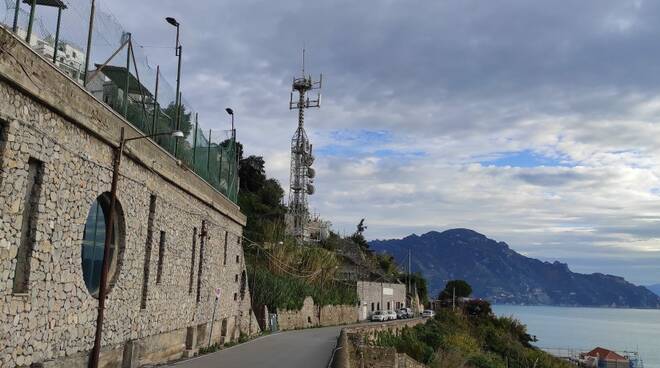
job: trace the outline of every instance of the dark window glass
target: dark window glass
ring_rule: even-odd
[[[164,260],[166,244],[166,232],[161,230],[160,234],[159,249],[158,262],[157,275],[156,284],[160,284],[162,280],[162,276],[164,264]]]
[[[89,292],[94,295],[97,295],[100,283],[106,227],[106,220],[109,214],[109,200],[108,196],[104,194],[93,203],[88,215],[85,225],[81,252],[82,254],[82,265],[84,281]],[[116,268],[117,248],[116,244],[117,240],[119,217],[116,210],[115,217],[115,226],[113,226],[113,232],[110,243],[110,251],[108,281],[112,280]]]

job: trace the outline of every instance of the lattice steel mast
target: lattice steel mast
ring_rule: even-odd
[[[313,180],[315,176],[315,172],[312,166],[314,159],[312,148],[304,128],[304,110],[311,107],[320,107],[321,96],[318,92],[316,100],[311,100],[305,95],[308,91],[321,88],[322,82],[322,73],[318,81],[313,81],[311,75],[306,76],[304,68],[305,60],[305,50],[303,50],[302,77],[293,79],[289,106],[291,110],[298,109],[298,127],[292,138],[291,145],[291,157],[289,203],[290,228],[294,237],[299,241],[304,240],[305,234],[304,230],[309,218],[307,195],[314,194]],[[298,101],[294,103],[293,94],[296,90],[299,94]]]

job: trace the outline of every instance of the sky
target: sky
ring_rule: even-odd
[[[180,21],[183,49],[182,92],[195,107],[205,128],[227,129],[229,122],[223,108],[230,106],[235,110],[238,136],[248,154],[265,156],[268,174],[288,187],[290,141],[296,127],[296,112],[288,109],[291,79],[301,73],[301,48],[306,48],[306,71],[315,76],[323,72],[322,107],[306,111],[306,129],[316,151],[316,194],[310,198],[312,210],[333,223],[334,230],[350,235],[361,218],[366,218],[368,239],[395,238],[458,227],[470,228],[509,245],[525,255],[546,260],[567,262],[573,271],[617,274],[640,284],[660,283],[660,32],[660,2],[617,0],[550,1],[488,0],[236,1],[115,0],[98,2],[129,30],[152,66],[157,63],[172,85],[175,79],[174,29],[162,19],[171,15]]]

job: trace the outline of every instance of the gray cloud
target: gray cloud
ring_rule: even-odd
[[[307,130],[317,149],[317,194],[311,200],[312,207],[332,221],[340,232],[351,232],[359,218],[367,217],[369,238],[401,237],[411,233],[455,227],[471,227],[532,256],[567,261],[576,271],[617,273],[638,282],[660,281],[660,237],[655,229],[660,217],[660,150],[655,137],[660,136],[660,82],[660,49],[654,47],[660,34],[660,3],[647,1],[594,0],[577,2],[483,1],[308,1],[199,1],[182,6],[180,1],[117,1],[101,3],[110,9],[143,46],[172,45],[174,32],[162,19],[171,14],[181,21],[184,49],[183,92],[200,112],[200,119],[205,128],[227,128],[224,106],[232,106],[237,112],[238,134],[248,153],[266,156],[268,171],[286,185],[288,181],[289,143],[295,127],[295,114],[287,109],[291,77],[299,72],[301,46],[307,46],[307,69],[314,74],[324,73],[324,106],[307,114]],[[563,162],[561,167],[498,167],[480,163],[486,158],[526,149]],[[159,63],[167,76],[175,76],[175,59],[170,49],[145,47],[151,64]],[[363,132],[385,132],[387,139],[362,142],[344,138]]]

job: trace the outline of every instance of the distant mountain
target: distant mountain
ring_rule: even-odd
[[[377,252],[385,252],[394,256],[400,264],[406,264],[408,249],[412,249],[413,272],[419,270],[428,279],[430,295],[437,296],[449,279],[464,279],[473,286],[474,296],[487,299],[495,303],[543,305],[660,308],[660,297],[644,287],[634,285],[620,277],[598,273],[590,274],[581,274],[570,271],[567,265],[559,262],[549,263],[524,256],[510,249],[506,243],[495,241],[470,229],[454,229],[441,232],[432,231],[420,236],[414,234],[402,239],[371,241],[369,247]]]
[[[652,285],[648,285],[645,287],[657,295],[660,296],[660,284],[654,284]]]

